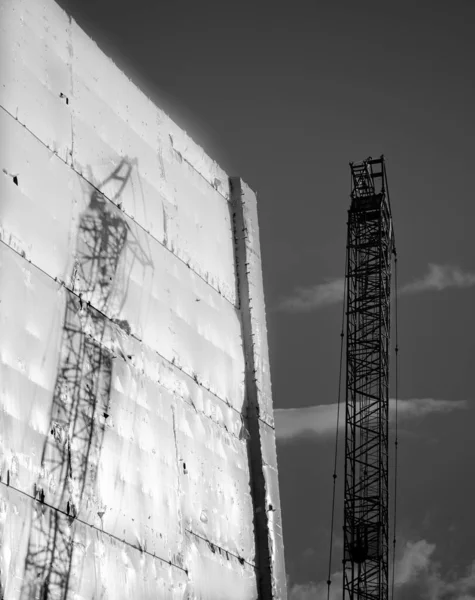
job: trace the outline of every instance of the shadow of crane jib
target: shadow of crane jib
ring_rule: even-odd
[[[108,196],[115,202],[123,191],[132,173],[132,162],[124,160],[90,195],[88,206],[80,217],[74,267],[71,279],[72,292],[67,290],[57,377],[54,388],[49,433],[45,441],[42,454],[42,477],[34,490],[37,502],[34,506],[25,564],[25,574],[21,599],[66,599],[71,585],[71,577],[80,578],[82,569],[81,556],[74,554],[75,518],[79,513],[83,499],[93,494],[105,428],[104,424],[109,412],[112,376],[112,356],[105,343],[105,336],[111,320],[130,333],[128,322],[117,318],[128,291],[123,279],[128,275],[121,268],[129,240],[132,254],[145,266],[152,266],[151,258],[132,234],[123,214],[101,191],[106,185],[115,192]]]

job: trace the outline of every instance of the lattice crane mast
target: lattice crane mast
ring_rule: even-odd
[[[346,392],[345,447],[343,600],[388,600],[389,508],[388,459],[389,365],[390,341],[390,311],[392,256],[395,252],[394,237],[384,157],[376,159],[369,158],[360,163],[350,163],[352,182],[351,201],[348,219],[346,281]]]

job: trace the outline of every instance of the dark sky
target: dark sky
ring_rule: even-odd
[[[451,2],[285,2],[249,1],[153,2],[149,0],[58,0],[60,4],[138,86],[230,173],[240,175],[258,192],[261,236],[275,408],[290,408],[336,402],[341,311],[338,305],[298,314],[276,310],[282,297],[290,295],[296,286],[312,286],[343,275],[349,186],[349,162],[385,153],[399,258],[399,280],[403,284],[426,275],[429,263],[451,265],[468,274],[475,272],[472,232],[475,214],[473,188],[475,123],[474,44],[475,4],[465,1]],[[436,544],[426,571],[439,569],[439,579],[461,576],[475,558],[474,488],[475,454],[472,431],[475,424],[473,369],[475,353],[475,287],[468,276],[465,283],[401,297],[399,305],[400,365],[400,397],[468,401],[469,409],[430,415],[407,423],[402,433],[400,463],[400,542]],[[331,477],[331,440],[315,437],[278,444],[287,569],[293,585],[326,579]],[[319,597],[314,590],[295,586],[291,598],[306,600]]]

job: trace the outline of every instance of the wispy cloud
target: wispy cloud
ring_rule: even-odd
[[[297,287],[292,294],[282,300],[278,307],[281,310],[289,312],[309,312],[327,306],[341,302],[344,294],[344,278],[328,279],[326,282],[306,287]]]
[[[396,562],[395,575],[395,583],[399,592],[395,598],[405,598],[409,600],[422,597],[432,600],[475,600],[475,560],[466,568],[464,574],[454,575],[450,578],[442,575],[440,565],[434,557],[437,546],[422,539],[415,542],[408,542],[403,545]]]
[[[437,546],[422,539],[415,542],[408,542],[402,546],[399,555],[396,555],[395,575],[396,599],[415,600],[422,597],[428,600],[475,600],[475,560],[465,569],[465,573],[450,579],[441,575],[440,566],[433,558]],[[327,586],[325,582],[310,582],[303,584],[294,584],[289,587],[289,600],[327,600]],[[340,571],[333,574],[331,578],[332,582],[330,589],[330,600],[341,599],[343,575]]]
[[[290,587],[288,591],[288,600],[327,600],[328,587],[326,582],[310,582],[303,584],[295,584]],[[342,596],[343,575],[342,572],[337,572],[332,575],[332,583],[330,587],[330,593],[329,600],[340,600]]]
[[[395,583],[399,586],[414,582],[420,576],[421,572],[427,571],[431,563],[431,557],[435,549],[435,544],[428,543],[426,540],[420,540],[416,542],[407,542],[404,546],[396,566],[395,573]]]
[[[421,292],[428,291],[441,291],[450,288],[467,288],[475,285],[475,273],[465,272],[458,267],[450,265],[439,265],[430,263],[427,273],[421,278],[407,284],[401,288],[400,294]]]
[[[274,413],[277,439],[283,441],[304,437],[324,437],[335,433],[337,417],[337,404],[331,404],[285,409],[275,409]],[[398,419],[421,417],[433,413],[447,412],[467,407],[467,403],[463,401],[452,401],[428,398],[412,399],[398,400],[397,406],[398,412]],[[396,403],[392,398],[389,402],[389,419],[394,419]],[[340,405],[339,428],[344,428],[344,402]]]
[[[323,283],[305,287],[299,286],[288,296],[282,299],[278,306],[279,310],[290,312],[310,312],[324,307],[342,302],[344,294],[344,278],[328,279]],[[399,290],[399,294],[410,294],[428,291],[442,291],[448,288],[467,288],[475,285],[475,273],[467,272],[456,266],[450,265],[440,265],[429,263],[428,271],[425,275],[406,284]]]

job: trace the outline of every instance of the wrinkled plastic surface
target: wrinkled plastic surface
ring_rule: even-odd
[[[31,550],[50,545],[52,521],[71,548],[68,598],[192,598],[250,600],[257,597],[256,552],[246,423],[244,342],[238,304],[234,241],[227,175],[120,71],[52,0],[0,0],[0,311],[0,590],[11,600],[40,593],[44,559]],[[253,320],[257,346],[263,349],[256,361],[263,392],[263,423],[268,423],[271,450],[274,444],[262,286],[258,277]],[[275,456],[271,456],[269,494],[280,514]],[[75,425],[63,424],[60,411],[75,410]],[[258,244],[257,220],[252,242]],[[253,269],[261,272],[259,255]]]

